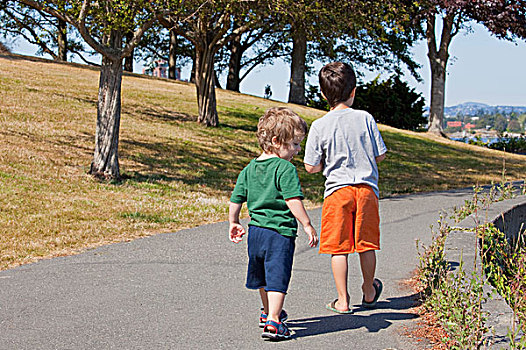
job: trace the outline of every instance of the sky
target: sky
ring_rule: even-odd
[[[448,74],[446,78],[445,106],[452,106],[467,102],[477,102],[492,105],[526,106],[526,48],[526,41],[511,42],[498,39],[490,34],[482,25],[472,24],[472,32],[463,31],[453,38],[449,51],[450,57],[447,68]],[[259,96],[263,95],[265,85],[270,84],[272,91],[272,99],[277,101],[286,102],[288,95],[288,82],[290,75],[289,64],[277,59],[273,64],[257,68],[250,73],[241,84],[241,92]],[[407,72],[405,78],[409,85],[424,97],[427,105],[429,105],[430,85],[430,73],[427,55],[427,46],[425,41],[420,41],[412,49],[415,61],[422,65],[419,72],[424,81],[420,83]],[[37,49],[23,40],[7,42],[12,51],[19,54],[34,55]],[[363,72],[365,76],[364,81],[370,81],[380,74],[383,79],[390,75],[385,72],[377,71],[375,72]],[[189,67],[182,69],[182,79],[189,79]],[[136,63],[133,70],[138,73],[143,72],[141,63]],[[308,78],[311,85],[317,85],[317,75]],[[315,72],[321,68],[321,64],[315,64]]]

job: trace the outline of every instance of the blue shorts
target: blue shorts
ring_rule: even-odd
[[[291,276],[295,246],[295,237],[290,237],[281,235],[275,230],[249,225],[248,241],[248,254],[249,258],[246,287],[250,289],[256,289],[263,288],[267,291],[273,291],[286,293],[287,291]]]

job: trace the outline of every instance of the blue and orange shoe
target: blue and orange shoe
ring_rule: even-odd
[[[263,328],[265,325],[267,321],[267,314],[264,313],[264,309],[262,307],[261,309],[261,313],[259,319],[259,327]],[[281,323],[287,320],[288,319],[288,315],[287,313],[283,308],[282,310],[279,318]]]
[[[262,337],[265,338],[276,341],[291,339],[292,335],[290,331],[286,325],[282,322],[278,323],[271,320],[267,320],[263,329]]]

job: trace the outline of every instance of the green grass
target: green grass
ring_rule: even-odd
[[[119,150],[122,180],[113,182],[100,182],[86,174],[93,156],[98,72],[86,67],[18,56],[0,56],[0,245],[0,270],[42,258],[69,254],[94,246],[226,220],[229,196],[239,171],[260,152],[255,135],[257,121],[267,108],[286,104],[222,90],[217,91],[218,111],[221,125],[216,128],[206,128],[196,123],[197,109],[194,85],[134,75],[125,75],[123,79],[121,128]],[[521,179],[526,173],[526,157],[508,154],[392,128],[379,126],[389,151],[387,159],[380,164],[380,185],[382,197],[406,193],[442,190],[500,181],[504,159],[509,180]],[[297,166],[308,206],[312,207],[321,204],[324,178],[321,174],[308,174],[303,170],[301,153],[293,162]],[[296,105],[288,105],[310,123],[325,112]]]

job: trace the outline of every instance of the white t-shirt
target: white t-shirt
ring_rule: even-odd
[[[314,121],[310,129],[306,144],[304,163],[314,166],[324,162],[323,174],[326,178],[324,197],[343,187],[358,184],[366,184],[372,187],[377,196],[379,196],[378,181],[378,170],[375,158],[387,152],[386,147],[373,117],[366,111],[348,108],[341,110],[331,111],[321,118]]]

